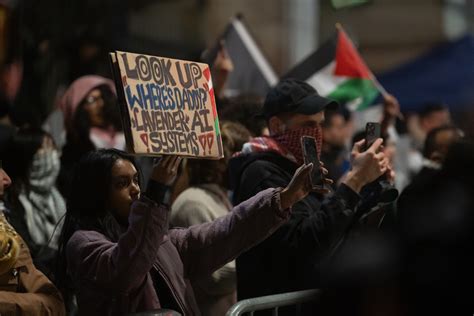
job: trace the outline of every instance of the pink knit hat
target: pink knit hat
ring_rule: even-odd
[[[63,112],[66,129],[68,129],[72,127],[73,118],[78,106],[88,94],[92,90],[97,87],[103,85],[107,85],[116,96],[116,92],[114,82],[111,80],[100,76],[94,75],[86,75],[75,80],[68,88],[64,94],[59,104],[59,107]]]

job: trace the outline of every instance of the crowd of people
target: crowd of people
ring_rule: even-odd
[[[308,289],[322,289],[320,300],[303,305],[301,315],[384,315],[455,314],[456,308],[472,314],[474,309],[470,287],[474,278],[471,246],[474,239],[474,194],[473,175],[474,145],[451,120],[448,106],[435,103],[426,105],[419,113],[404,113],[395,96],[384,94],[380,119],[381,135],[371,144],[367,144],[366,133],[357,129],[353,113],[343,105],[322,96],[308,83],[292,78],[283,79],[262,98],[250,95],[227,98],[222,93],[227,74],[234,68],[227,55],[218,54],[216,95],[224,153],[221,160],[189,159],[171,155],[155,159],[128,155],[113,80],[94,74],[79,77],[63,92],[56,112],[43,124],[14,125],[9,116],[21,83],[21,59],[11,31],[15,29],[14,9],[6,2],[0,0],[0,8],[8,27],[1,29],[0,94],[0,315],[129,315],[146,311],[174,315],[224,315],[238,300]],[[316,139],[319,164],[305,162],[301,141],[305,135]],[[309,176],[314,168],[320,168],[324,185],[315,189]],[[290,306],[280,310],[280,315],[296,315]]]

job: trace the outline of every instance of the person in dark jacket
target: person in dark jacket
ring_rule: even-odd
[[[234,258],[239,254],[267,237],[289,218],[292,205],[308,194],[310,187],[308,177],[312,164],[305,165],[298,169],[292,182],[284,188],[269,189],[259,193],[237,206],[227,215],[212,222],[181,229],[168,229],[169,208],[163,201],[167,187],[176,174],[180,159],[174,156],[166,156],[154,167],[146,192],[141,195],[136,164],[129,154],[112,149],[102,149],[88,154],[79,163],[72,180],[71,194],[67,202],[67,212],[60,239],[58,280],[60,288],[67,293],[67,284],[73,284],[72,290],[77,296],[79,315],[117,315],[161,309],[170,309],[185,315],[200,315],[191,284],[192,279],[210,274]]]
[[[400,196],[397,203],[399,209],[404,210],[411,207],[411,205],[419,199],[420,194],[430,191],[434,179],[439,176],[440,170],[447,154],[450,146],[461,138],[463,134],[459,129],[451,125],[445,125],[440,127],[435,128],[428,133],[424,144],[423,153],[423,167],[413,178],[411,182],[404,190]]]
[[[321,258],[341,236],[354,213],[354,209],[360,198],[358,193],[364,185],[369,183],[388,171],[387,160],[382,152],[377,152],[383,141],[379,138],[366,152],[362,151],[364,141],[356,143],[352,151],[352,168],[336,191],[325,198],[320,193],[312,193],[294,205],[290,220],[281,227],[268,239],[237,258],[237,291],[239,300],[254,297],[318,287],[319,280],[317,265]],[[253,139],[250,143],[244,145],[242,153],[231,160],[231,178],[234,182],[234,202],[240,202],[269,187],[285,186],[290,182],[292,174],[303,160],[300,140],[301,136],[312,136],[316,138],[319,152],[322,144],[321,125],[324,119],[324,108],[334,102],[318,95],[315,89],[304,82],[293,79],[285,79],[268,93],[264,105],[263,113],[267,120],[271,136]]]

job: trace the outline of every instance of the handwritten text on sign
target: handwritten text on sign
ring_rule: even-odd
[[[121,53],[117,54],[121,65],[122,84],[129,111],[132,133],[139,136],[141,141],[148,151],[157,153],[184,154],[194,156],[210,156],[216,148],[216,125],[217,119],[214,115],[210,98],[210,88],[207,80],[203,75],[203,64],[152,56]]]

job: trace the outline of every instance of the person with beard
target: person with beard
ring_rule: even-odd
[[[13,183],[7,195],[9,221],[21,235],[30,249],[34,262],[41,271],[48,275],[52,270],[53,262],[56,254],[58,235],[60,227],[56,228],[66,210],[65,202],[55,185],[60,167],[59,154],[50,135],[38,128],[22,128],[13,136],[8,148],[8,152],[4,160],[4,167],[11,177]]]
[[[294,205],[290,220],[281,227],[268,239],[237,258],[237,291],[239,300],[254,297],[319,287],[318,263],[323,256],[339,238],[354,214],[354,209],[360,198],[358,193],[364,185],[372,182],[387,171],[387,162],[384,153],[377,153],[383,139],[378,139],[366,152],[361,151],[365,141],[357,142],[352,150],[352,168],[346,178],[334,193],[324,197],[328,190],[313,192]],[[314,88],[302,81],[289,78],[282,81],[267,94],[262,114],[267,118],[270,136],[257,138],[244,145],[242,153],[231,160],[230,169],[237,182],[233,183],[235,203],[242,201],[263,189],[276,186],[284,186],[288,184],[294,171],[304,161],[300,140],[302,136],[313,136],[317,141],[319,151],[322,144],[321,126],[324,119],[324,109],[335,102],[320,96]]]

